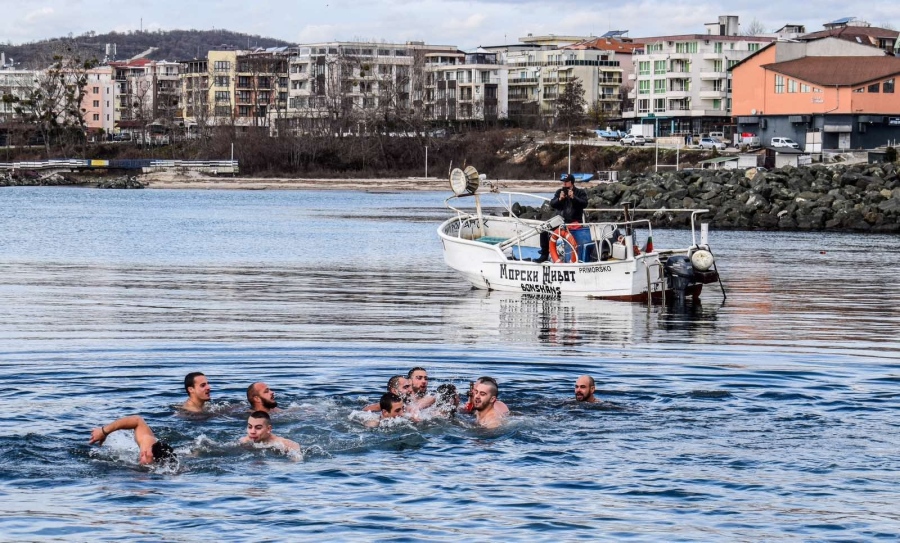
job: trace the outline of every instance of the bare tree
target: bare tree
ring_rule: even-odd
[[[580,123],[584,120],[586,102],[584,96],[585,92],[579,78],[573,78],[568,81],[562,94],[557,98],[556,102],[557,116],[556,121],[558,126],[561,125],[565,127],[566,131],[570,131],[572,126]]]
[[[85,95],[85,89],[88,79],[88,71],[97,65],[96,59],[85,60],[73,45],[65,44],[52,58],[50,66],[36,76],[33,87],[26,91],[23,96],[3,95],[3,101],[12,105],[15,112],[24,123],[32,125],[43,140],[46,157],[50,155],[51,146],[54,142],[61,145],[84,140],[86,124],[81,106]]]
[[[758,19],[754,18],[745,28],[742,32],[743,35],[748,36],[758,36],[766,33],[766,29],[763,24]]]

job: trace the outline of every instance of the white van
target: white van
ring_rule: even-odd
[[[721,132],[710,132],[708,137],[722,141],[724,141],[725,137],[724,136],[724,132],[719,131]]]
[[[776,148],[788,148],[799,149],[799,144],[795,142],[790,138],[778,137],[773,137],[770,143],[771,147]]]

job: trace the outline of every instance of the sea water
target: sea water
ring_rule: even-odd
[[[224,540],[559,541],[585,538],[640,541],[895,540],[900,530],[895,488],[900,464],[900,379],[898,237],[860,234],[710,231],[726,291],[707,284],[700,303],[670,308],[582,299],[544,300],[473,289],[444,264],[436,227],[448,215],[439,192],[110,191],[54,188],[9,188],[0,190],[0,540]],[[499,431],[478,430],[469,416],[406,422],[375,430],[364,428],[359,409],[377,400],[390,376],[425,366],[432,384],[453,383],[464,392],[478,375],[494,376],[513,414]],[[245,387],[256,380],[270,384],[283,410],[272,419],[276,433],[302,443],[301,463],[274,452],[238,446],[246,421]],[[180,454],[177,466],[141,467],[129,432],[114,433],[103,447],[87,446],[90,429],[128,414],[139,414]],[[182,417],[174,407],[186,399],[182,378],[190,371],[204,371],[214,388],[208,416]],[[601,404],[575,404],[574,380],[583,373],[595,377]],[[673,243],[686,232],[653,231],[657,248]]]

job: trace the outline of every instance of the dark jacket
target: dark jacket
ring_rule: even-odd
[[[558,210],[566,223],[577,222],[581,222],[584,210],[588,204],[588,199],[587,192],[583,189],[574,186],[573,191],[573,198],[559,199],[565,189],[561,188],[557,190],[554,196],[550,202],[551,207]]]

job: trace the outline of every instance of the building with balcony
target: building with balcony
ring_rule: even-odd
[[[424,122],[426,59],[433,54],[458,55],[456,46],[427,45],[423,42],[408,42],[401,44],[377,42],[327,42],[312,44],[302,44],[290,51],[288,103],[284,125],[297,132],[359,133],[381,130],[398,131]]]
[[[819,152],[824,149],[845,149],[875,147],[897,139],[900,132],[900,98],[896,86],[900,78],[900,58],[888,55],[879,47],[831,37],[807,42],[778,42],[770,45],[731,68],[734,83],[733,110],[738,131],[756,134],[765,146],[774,136],[794,138],[806,152]]]
[[[588,106],[598,106],[611,117],[617,117],[620,105],[619,90],[623,81],[622,70],[615,52],[579,45],[571,45],[551,49],[511,50],[504,55],[508,71],[509,97],[509,117],[521,121],[538,118],[551,119],[556,116],[556,104],[569,82],[579,79],[585,92],[584,98]]]
[[[507,67],[500,63],[499,54],[480,49],[472,53],[454,52],[435,52],[425,54],[424,118],[430,121],[494,121],[507,118],[508,90]]]
[[[163,125],[170,125],[178,110],[180,95],[180,62],[156,61],[141,58],[127,61],[109,62],[114,84],[112,105],[114,110],[114,131],[143,132],[152,124]]]
[[[634,42],[643,44],[643,48],[634,52],[633,60],[637,72],[632,76],[633,88],[629,93],[634,105],[632,109],[623,112],[623,117],[633,123],[650,123],[656,125],[656,135],[663,136],[677,134],[698,134],[721,130],[729,137],[732,131],[730,95],[731,87],[730,68],[775,40],[775,37],[747,36],[739,35],[739,24],[737,16],[721,16],[716,23],[707,24],[707,33],[643,38],[634,38]]]

